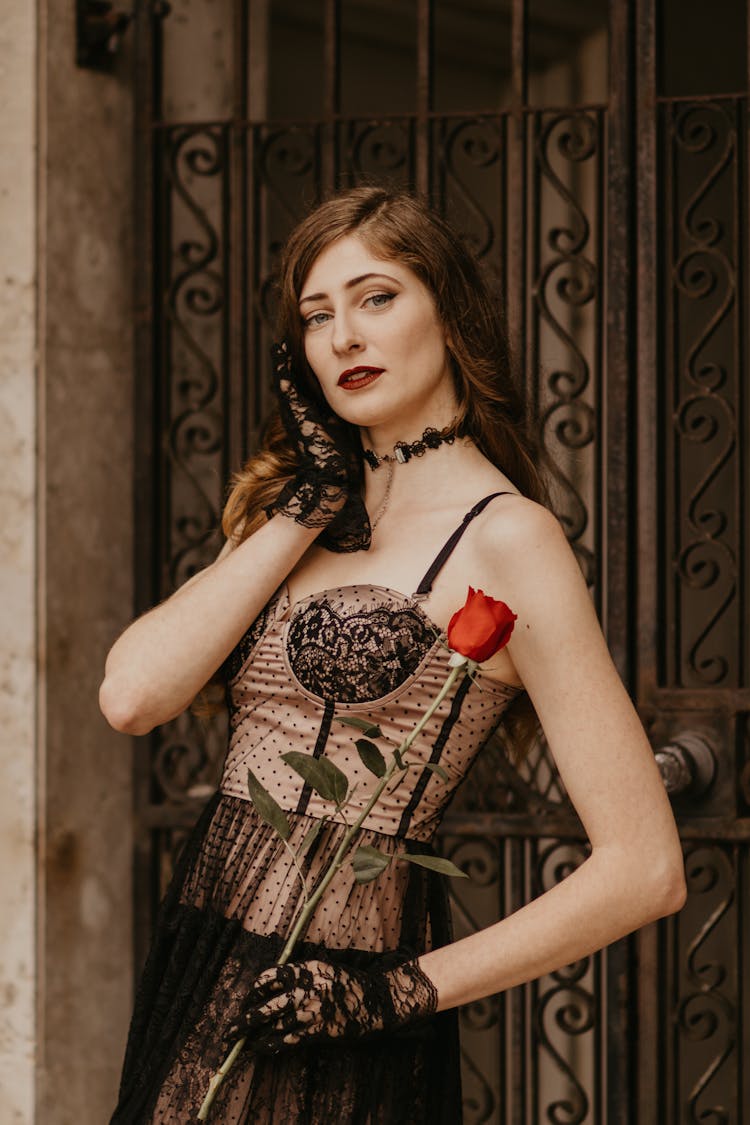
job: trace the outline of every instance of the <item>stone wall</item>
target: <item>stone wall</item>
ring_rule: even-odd
[[[78,69],[74,62],[74,5],[65,0],[45,0],[39,43],[40,138],[40,201],[39,244],[41,313],[39,322],[40,410],[39,484],[43,511],[39,547],[45,645],[39,706],[44,718],[44,797],[40,815],[46,829],[40,857],[40,893],[44,903],[39,952],[44,976],[44,1022],[38,1031],[43,1050],[37,1120],[49,1125],[96,1125],[107,1120],[115,1092],[132,992],[131,871],[132,857],[130,740],[112,732],[99,712],[97,695],[108,647],[132,615],[132,455],[133,371],[132,348],[132,40],[128,38],[111,74]]]
[[[2,463],[0,537],[0,586],[3,606],[0,639],[0,870],[0,1103],[3,1123],[31,1122],[34,1104],[35,948],[35,864],[34,841],[36,789],[35,742],[35,465],[35,241],[36,235],[35,192],[36,34],[34,5],[25,0],[7,0],[0,23],[0,103],[3,107],[2,159],[0,163],[0,230],[2,234],[2,259],[0,313],[0,459]]]
[[[4,104],[0,210],[3,228],[3,300],[0,304],[0,435],[4,468],[0,571],[8,607],[0,633],[2,741],[0,909],[0,1101],[2,1121],[69,1125],[102,1125],[112,1109],[132,996],[132,768],[130,740],[111,732],[98,710],[97,695],[107,648],[132,615],[132,61],[130,41],[109,75],[76,69],[74,58],[74,5],[67,0],[4,0],[0,34],[0,103]]]

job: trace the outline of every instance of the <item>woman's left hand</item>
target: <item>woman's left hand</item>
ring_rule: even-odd
[[[304,1041],[357,1039],[376,1032],[404,1027],[433,1014],[437,1008],[437,993],[432,983],[421,970],[416,959],[385,972],[374,967],[365,970],[347,968],[319,960],[308,961],[269,968],[258,977],[249,993],[243,1015],[230,1031],[230,1038],[247,1037],[250,1050],[273,1052]]]

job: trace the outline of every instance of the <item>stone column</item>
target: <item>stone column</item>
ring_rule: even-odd
[[[76,68],[74,56],[75,5],[67,0],[40,0],[39,67],[39,482],[41,516],[38,554],[42,645],[40,700],[40,829],[39,881],[40,913],[39,958],[44,1000],[39,1030],[40,1068],[37,1121],[50,1125],[97,1125],[108,1120],[116,1090],[132,991],[132,783],[131,740],[111,731],[97,708],[106,651],[132,615],[133,364],[132,353],[132,221],[133,207],[132,40],[127,35],[110,74]]]
[[[2,731],[0,805],[0,1117],[4,1123],[102,1125],[112,1110],[132,999],[132,741],[111,731],[99,712],[97,695],[107,648],[132,615],[132,512],[132,72],[129,42],[110,75],[75,68],[74,4],[68,0],[5,0],[0,25],[0,102],[3,106],[3,158],[0,164],[0,220],[2,224],[3,298],[0,302],[0,444],[3,465],[0,569],[5,605],[0,639]]]
[[[0,1103],[2,1118],[9,1125],[34,1120],[34,1041],[36,981],[35,950],[35,809],[37,789],[35,753],[35,437],[36,407],[34,358],[36,301],[35,278],[36,209],[35,204],[36,8],[26,0],[6,0],[0,25],[0,104],[3,108],[0,172],[0,236],[2,243],[0,318],[0,535],[0,585],[3,606],[0,636],[0,887]]]

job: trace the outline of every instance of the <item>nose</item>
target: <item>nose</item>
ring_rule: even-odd
[[[336,312],[333,321],[333,330],[331,338],[331,344],[335,353],[339,355],[345,355],[361,349],[363,345],[361,334],[348,310],[341,310]]]

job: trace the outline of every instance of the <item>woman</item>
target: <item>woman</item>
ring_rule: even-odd
[[[194,1121],[212,1074],[240,1032],[249,1043],[217,1095],[211,1121],[406,1124],[461,1121],[455,1008],[572,963],[684,903],[684,878],[675,825],[647,740],[610,659],[579,569],[555,518],[546,509],[536,450],[513,379],[496,310],[472,258],[442,221],[412,197],[364,187],[331,199],[305,220],[289,240],[282,275],[281,328],[287,342],[274,353],[280,409],[267,429],[262,450],[240,475],[225,511],[226,544],[217,561],[125,631],[108,656],[101,706],[114,728],[139,735],[181,713],[219,668],[228,685],[230,743],[220,791],[208,806],[183,854],[166,898],[136,1005],[115,1123]],[[335,877],[290,965],[273,967],[299,901],[300,885],[283,844],[248,801],[248,767],[288,813],[293,848],[330,809],[280,758],[295,748],[338,762],[366,798],[368,782],[341,714],[365,715],[398,740],[414,726],[446,677],[448,654],[439,636],[471,584],[507,604],[518,617],[511,641],[439,707],[414,749],[422,762],[440,762],[442,775],[420,768],[403,773],[366,820],[361,840],[389,854],[427,849],[443,810],[487,737],[501,721],[523,741],[534,709],[591,843],[591,855],[571,876],[517,912],[461,942],[452,942],[440,878],[414,865],[394,862],[377,881],[360,885],[347,865]],[[333,820],[326,822],[304,860],[312,878],[325,868],[344,830]]]

